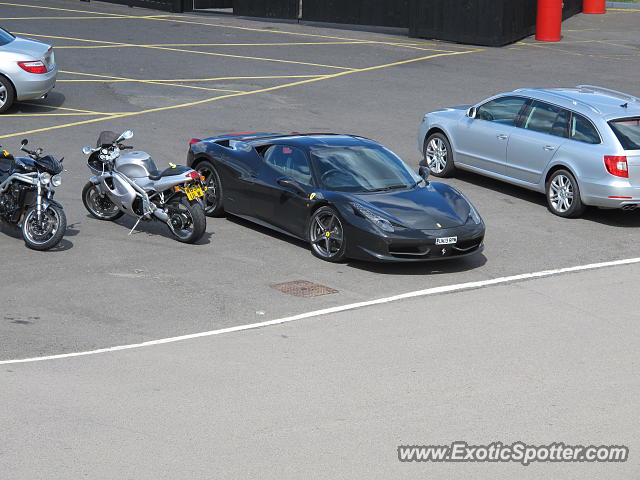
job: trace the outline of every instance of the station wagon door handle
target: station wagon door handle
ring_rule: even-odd
[[[546,151],[552,151],[556,149],[556,147],[555,146],[547,145],[542,148]]]
[[[508,139],[508,135],[503,134],[499,134],[498,133],[497,138],[501,140],[505,140]]]

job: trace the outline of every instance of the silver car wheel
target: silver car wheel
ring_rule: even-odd
[[[0,107],[4,106],[7,100],[7,97],[8,93],[6,87],[0,83]]]
[[[448,155],[447,147],[442,139],[437,137],[430,140],[427,146],[426,153],[427,165],[432,172],[438,173],[442,173],[446,167]]]
[[[562,213],[567,212],[572,206],[574,198],[574,187],[572,181],[565,175],[560,174],[555,176],[550,185],[550,189],[549,193],[550,201],[553,207],[557,212]]]

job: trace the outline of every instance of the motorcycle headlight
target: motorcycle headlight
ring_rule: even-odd
[[[391,222],[377,214],[371,210],[361,205],[356,203],[352,203],[353,208],[355,213],[367,219],[384,231],[389,232],[394,232],[394,227]]]
[[[40,175],[40,179],[41,183],[45,185],[49,183],[51,179],[51,175],[50,174],[45,172]]]
[[[54,187],[58,187],[60,186],[62,182],[62,178],[61,175],[53,175],[55,176],[51,177],[51,183]]]

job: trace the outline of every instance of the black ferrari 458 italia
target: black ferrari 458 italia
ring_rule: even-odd
[[[483,249],[484,223],[475,208],[463,194],[447,184],[427,181],[426,168],[417,175],[396,155],[378,143],[361,137],[335,134],[251,134],[245,133],[191,140],[188,155],[188,165],[201,173],[208,188],[205,199],[207,216],[221,216],[226,212],[309,242],[314,255],[326,261],[336,262],[348,258],[376,261],[422,261],[458,257],[478,253]]]

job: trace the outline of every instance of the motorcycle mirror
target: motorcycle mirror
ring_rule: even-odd
[[[28,140],[27,139],[23,139],[21,142],[21,146],[23,147],[27,145],[28,144]]]
[[[92,154],[93,150],[91,147],[83,147],[82,152],[86,155]]]
[[[127,130],[121,134],[120,139],[129,139],[133,137],[133,131],[131,130]]]

